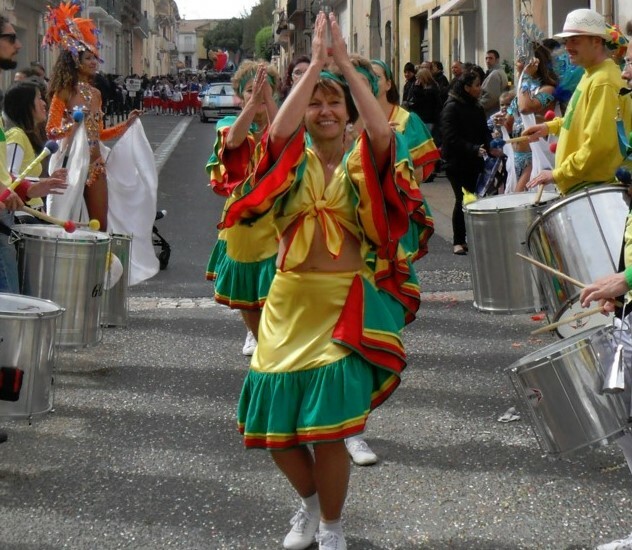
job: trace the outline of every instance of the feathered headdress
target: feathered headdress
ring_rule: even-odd
[[[92,20],[88,19],[75,17],[81,8],[79,0],[71,0],[54,8],[49,5],[46,20],[48,26],[42,45],[51,47],[55,45],[71,53],[77,62],[81,51],[89,51],[99,58],[99,49],[98,30]]]

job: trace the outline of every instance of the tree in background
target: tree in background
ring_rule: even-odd
[[[255,37],[255,57],[258,59],[264,59],[270,62],[273,51],[273,30],[272,26],[262,28],[258,31]]]
[[[206,32],[203,39],[203,45],[206,50],[207,59],[213,51],[226,50],[232,53],[234,58],[251,57],[256,55],[269,60],[272,54],[272,34],[273,12],[275,5],[274,0],[261,0],[251,10],[249,14],[245,13],[239,18],[224,20],[210,31]],[[259,50],[256,41],[261,30],[266,30],[262,36]],[[267,32],[270,36],[268,46]]]
[[[211,50],[226,50],[235,54],[240,53],[243,49],[242,45],[243,41],[244,19],[231,18],[207,32],[204,36],[203,41],[203,45],[207,53],[207,59]]]
[[[243,36],[242,49],[245,54],[252,57],[256,51],[256,44],[255,42],[257,34],[261,29],[272,25],[273,21],[273,12],[275,5],[274,0],[260,0],[259,3],[252,8],[250,14],[245,14],[242,16],[243,24]]]

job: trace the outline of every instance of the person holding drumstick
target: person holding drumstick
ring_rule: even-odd
[[[544,170],[526,184],[528,188],[554,183],[564,195],[588,185],[613,182],[615,172],[624,159],[617,140],[616,121],[620,116],[628,133],[632,124],[632,101],[629,96],[620,96],[620,71],[607,52],[606,42],[610,37],[603,15],[589,9],[577,9],[567,15],[563,31],[556,37],[565,39],[565,47],[573,64],[583,67],[585,71],[569,103],[564,116],[527,128],[522,135],[532,136],[530,141],[536,141],[551,133],[559,135],[555,157],[555,169]]]
[[[17,67],[16,58],[22,45],[17,36],[15,29],[4,14],[0,14],[0,70],[11,70]],[[13,246],[8,244],[8,236],[0,234],[0,284],[5,284],[15,263],[15,250]],[[0,191],[4,191],[12,182],[12,178],[7,168],[6,159],[6,142],[2,120],[0,116]],[[17,210],[24,205],[17,193],[11,193],[5,201],[0,203],[0,221],[9,220],[12,211]],[[6,431],[0,429],[0,443],[6,442],[8,438]]]
[[[589,307],[592,302],[597,301],[603,306],[605,312],[614,312],[617,299],[628,293],[632,290],[632,214],[630,214],[626,222],[626,228],[623,239],[623,255],[625,266],[624,271],[605,276],[589,284],[581,290],[580,301],[583,307]],[[621,342],[624,348],[625,363],[628,370],[625,379],[626,386],[630,383],[630,369],[632,365],[632,317],[629,312],[630,296],[625,297],[625,305],[623,313],[628,315],[622,320],[616,319],[617,332],[624,323],[624,329],[621,333]],[[632,434],[627,433],[615,441],[622,450],[630,471],[632,472]],[[628,88],[632,89],[632,43],[628,45],[621,77],[626,83]],[[619,550],[632,548],[632,532],[627,537],[597,546],[598,550]],[[632,34],[632,21],[627,24],[627,34]],[[626,392],[630,389],[626,387]]]
[[[350,463],[343,439],[363,432],[369,412],[387,399],[398,386],[405,359],[398,321],[389,312],[378,289],[382,284],[394,290],[401,282],[394,270],[380,281],[366,260],[372,254],[396,266],[402,252],[398,240],[407,232],[408,216],[422,201],[410,164],[395,167],[395,141],[401,139],[394,133],[383,110],[351,62],[336,19],[321,12],[317,16],[312,43],[312,59],[307,70],[286,99],[271,126],[251,189],[229,207],[223,224],[228,227],[251,220],[271,210],[280,236],[277,270],[262,312],[258,345],[245,380],[238,409],[238,424],[247,448],[265,448],[301,498],[301,504],[282,546],[287,549],[308,549],[318,532],[319,550],[347,549],[340,521],[349,483]],[[359,112],[365,128],[349,152],[345,146],[346,125],[355,121]],[[331,26],[333,66],[328,66],[327,25]]]
[[[50,177],[40,177],[43,168],[41,162],[32,163],[44,147],[45,143],[40,134],[41,124],[47,120],[46,103],[41,94],[40,88],[36,82],[20,81],[9,88],[5,95],[4,104],[4,113],[7,119],[6,141],[7,145],[7,167],[13,178],[16,178],[31,166],[30,171],[26,173],[26,182],[17,188],[23,193],[22,197],[31,206],[36,207],[42,205],[41,198],[51,193],[61,194],[67,186],[66,182],[67,170],[64,168],[56,170]],[[5,261],[6,275],[0,279],[0,292],[20,293],[15,245],[7,243],[8,251],[2,253]],[[11,234],[10,227],[14,222],[13,213],[8,213],[0,222],[0,233],[7,236]],[[5,246],[5,241],[1,240],[0,247]]]

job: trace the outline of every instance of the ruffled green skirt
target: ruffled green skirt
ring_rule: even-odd
[[[219,239],[213,249],[206,269],[206,279],[214,281],[214,297],[217,302],[235,309],[257,310],[262,308],[268,295],[269,290],[276,271],[276,254],[261,261],[247,262],[239,262],[230,257],[227,252],[227,245],[225,240]]]

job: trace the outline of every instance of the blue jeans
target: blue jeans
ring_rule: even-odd
[[[9,243],[9,236],[0,233],[0,292],[14,293],[19,294],[19,283],[16,250],[14,245]],[[0,222],[9,228],[14,222],[14,215],[4,210],[0,214]]]

